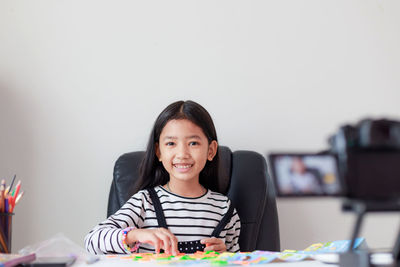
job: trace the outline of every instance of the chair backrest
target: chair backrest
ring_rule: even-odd
[[[241,220],[241,233],[239,239],[239,243],[241,251],[266,250],[271,251],[280,251],[279,227],[274,188],[272,180],[268,174],[266,159],[258,153],[251,151],[237,151],[233,152],[227,147],[219,146],[219,174],[218,181],[220,192],[227,195],[232,201],[238,213]],[[133,184],[139,176],[139,165],[144,155],[144,151],[122,154],[115,163],[114,174],[109,196],[107,217],[114,213],[135,193],[133,190]]]

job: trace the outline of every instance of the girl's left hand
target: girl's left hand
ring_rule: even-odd
[[[215,251],[220,253],[226,251],[226,246],[223,240],[213,237],[209,238],[202,239],[200,242],[203,244],[206,244],[206,249],[205,247],[204,251]]]

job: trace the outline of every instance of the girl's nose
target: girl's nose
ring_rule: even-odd
[[[179,158],[187,158],[189,153],[188,152],[188,147],[184,145],[180,145],[178,146],[177,155],[175,155]]]

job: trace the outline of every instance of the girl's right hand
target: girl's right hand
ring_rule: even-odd
[[[131,244],[136,242],[147,243],[152,245],[155,249],[156,253],[160,253],[160,249],[163,249],[165,253],[174,255],[178,255],[178,247],[177,245],[178,241],[174,234],[171,233],[168,229],[162,228],[157,228],[153,229],[134,229],[130,231],[127,235],[127,243]]]

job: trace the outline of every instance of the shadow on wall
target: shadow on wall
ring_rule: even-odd
[[[16,252],[22,247],[27,245],[33,234],[32,230],[29,226],[34,219],[34,209],[30,208],[35,204],[32,199],[33,193],[33,182],[31,178],[34,171],[34,154],[32,133],[32,129],[29,118],[29,106],[24,98],[24,90],[17,90],[17,88],[9,87],[0,81],[0,175],[1,179],[6,179],[8,186],[14,174],[18,175],[16,180],[22,180],[22,185],[21,190],[25,192],[24,196],[15,208],[14,213],[12,229],[12,252]]]

